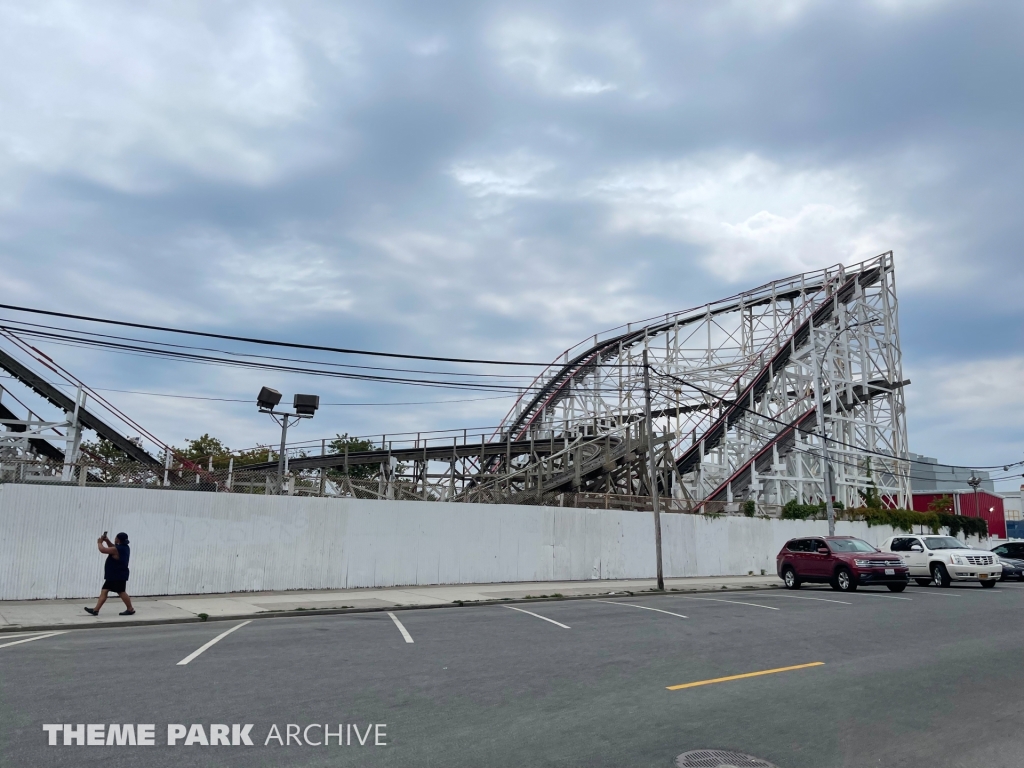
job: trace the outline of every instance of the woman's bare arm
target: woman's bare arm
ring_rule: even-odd
[[[101,536],[97,541],[98,549],[100,553],[106,554],[111,556],[115,559],[119,559],[119,551],[112,545],[108,546],[104,545],[104,541],[110,542],[105,536]]]

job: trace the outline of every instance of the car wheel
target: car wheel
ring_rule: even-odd
[[[857,583],[850,571],[846,567],[838,569],[832,582],[833,589],[843,592],[849,592],[857,590]]]
[[[934,582],[930,579],[922,578],[915,578],[915,582],[916,582],[918,586],[927,587],[925,586],[929,586]]]
[[[993,588],[996,584],[996,580],[986,580],[981,582],[981,586],[984,588]]]
[[[932,583],[936,586],[945,588],[950,586],[952,580],[943,564],[939,563],[935,563],[932,567]]]
[[[800,581],[797,577],[793,568],[791,566],[784,569],[782,576],[785,587],[792,590],[799,589],[801,585]]]
[[[890,591],[898,593],[905,591],[906,585],[904,584],[889,584],[887,586]]]

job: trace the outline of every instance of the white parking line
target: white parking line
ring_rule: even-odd
[[[47,638],[66,633],[63,630],[58,632],[53,632],[25,638],[0,645],[0,648],[3,648],[29,642],[36,640]]]
[[[233,632],[251,622],[251,619],[236,625],[211,640],[177,663],[178,667],[188,664],[197,657],[224,638]]]
[[[778,597],[790,599],[797,599],[819,601],[827,602],[846,605],[852,605],[852,603],[837,600],[793,595],[785,594],[765,594],[760,597]]]
[[[947,592],[931,591],[927,591],[928,588],[921,588],[919,589],[914,589],[910,590],[912,594],[922,594],[934,596],[953,597],[957,598],[962,597],[962,595],[946,593]]]
[[[881,594],[876,592],[869,592],[860,590],[853,592],[848,592],[842,593],[846,596],[859,595],[864,595],[878,597],[886,599],[903,600],[908,601],[912,598],[903,597],[899,597],[892,595]],[[809,590],[812,591],[825,591],[823,590]]]
[[[530,615],[569,630],[570,627],[554,620],[529,611],[511,606],[506,605],[505,607],[515,611]]]
[[[410,634],[399,620],[395,614],[391,612],[387,612],[401,633],[406,643],[414,643],[414,641]]]
[[[859,591],[854,593],[845,593],[848,594],[855,594],[871,596],[889,599],[911,601],[911,598],[894,596],[895,595],[887,595],[874,592]]]
[[[599,599],[594,601],[597,602],[632,607],[652,611],[658,612],[677,617],[686,619],[688,617],[684,615],[667,611],[661,609],[653,608],[645,606],[614,601],[602,600]]]
[[[683,599],[709,601],[750,606],[762,608],[770,610],[781,610],[774,607],[757,604],[738,601],[710,598],[705,598],[691,597],[679,595],[673,595],[673,597],[677,597]]]

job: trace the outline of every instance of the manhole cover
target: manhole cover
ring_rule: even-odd
[[[692,751],[680,755],[676,760],[676,768],[778,768],[775,765],[765,760],[737,752],[705,749]]]

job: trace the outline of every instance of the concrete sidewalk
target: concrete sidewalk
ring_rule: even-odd
[[[300,615],[308,610],[318,613],[433,607],[552,597],[576,598],[651,591],[656,586],[653,579],[619,580],[424,586],[344,590],[265,592],[149,597],[132,597],[136,616],[124,617],[117,615],[125,606],[115,595],[111,595],[98,617],[87,615],[82,608],[95,605],[95,598],[79,599],[0,602],[0,632],[27,630],[189,622],[202,620],[203,614],[211,620],[276,615]],[[714,577],[666,579],[666,591],[695,592],[760,589],[781,586],[780,580],[774,574],[763,576]]]

